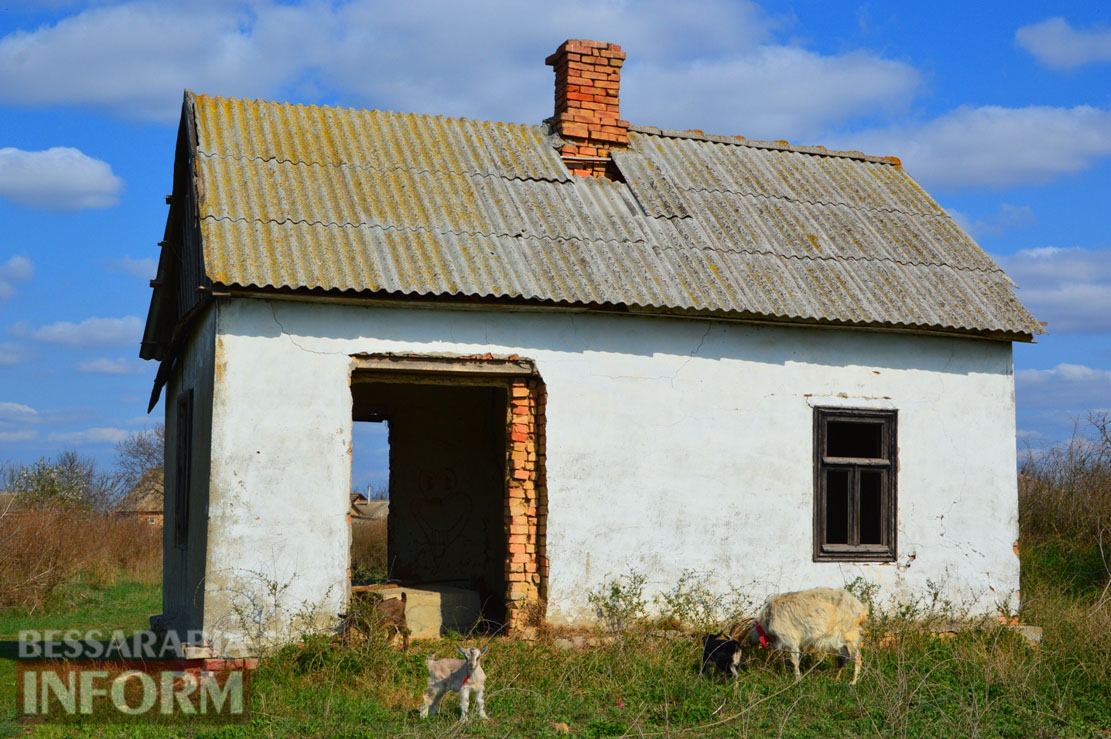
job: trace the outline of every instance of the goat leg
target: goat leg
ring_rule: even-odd
[[[801,655],[799,647],[792,647],[790,650],[790,656],[796,680],[801,679],[800,664],[800,657]]]
[[[420,717],[426,718],[430,715],[435,715],[437,712],[438,696],[433,688],[429,688],[424,695],[420,709]]]
[[[471,689],[465,685],[460,688],[460,705],[461,711],[460,720],[463,721],[467,719]]]

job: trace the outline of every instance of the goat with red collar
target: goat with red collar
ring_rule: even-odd
[[[420,717],[425,717],[436,714],[441,700],[448,691],[456,691],[460,693],[461,720],[466,720],[470,696],[474,693],[478,717],[483,719],[487,718],[484,708],[484,690],[486,677],[479,660],[488,652],[488,646],[481,649],[456,647],[464,659],[437,659],[430,653],[426,659],[428,674],[427,687],[420,710]]]
[[[864,625],[867,618],[867,609],[857,598],[847,591],[828,588],[815,588],[771,596],[755,619],[748,619],[732,629],[730,636],[746,647],[760,646],[788,650],[797,680],[801,675],[799,666],[802,649],[837,653],[839,658],[838,675],[849,658],[855,663],[851,686],[856,684],[862,663],[861,651]]]

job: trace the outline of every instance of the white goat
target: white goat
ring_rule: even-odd
[[[429,674],[427,685],[420,710],[421,718],[437,714],[440,702],[448,691],[456,691],[460,693],[461,721],[467,718],[470,695],[474,693],[479,718],[487,718],[484,708],[484,700],[485,674],[479,660],[488,652],[488,646],[481,649],[456,647],[464,659],[437,659],[431,654],[425,659]]]
[[[802,649],[836,652],[839,657],[838,675],[847,658],[854,661],[853,679],[850,684],[855,686],[862,663],[861,650],[863,635],[863,627],[867,617],[867,610],[860,600],[847,591],[828,588],[815,588],[808,590],[781,594],[770,597],[755,620],[742,625],[747,632],[737,636],[747,638],[749,644],[759,644],[789,651],[796,679],[801,677],[799,666]]]

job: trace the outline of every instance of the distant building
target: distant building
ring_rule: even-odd
[[[369,500],[362,493],[352,492],[350,496],[351,503],[349,512],[353,521],[366,520],[379,520],[387,518],[389,511],[389,500]]]
[[[164,493],[164,477],[162,468],[149,469],[125,496],[116,507],[116,515],[131,517],[143,521],[152,526],[162,527],[163,523]]]

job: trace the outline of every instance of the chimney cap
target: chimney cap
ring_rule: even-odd
[[[559,62],[560,57],[568,53],[595,54],[595,50],[611,52],[616,58],[624,59],[625,55],[620,44],[584,39],[567,39],[550,55],[545,60],[545,65],[554,66]]]

